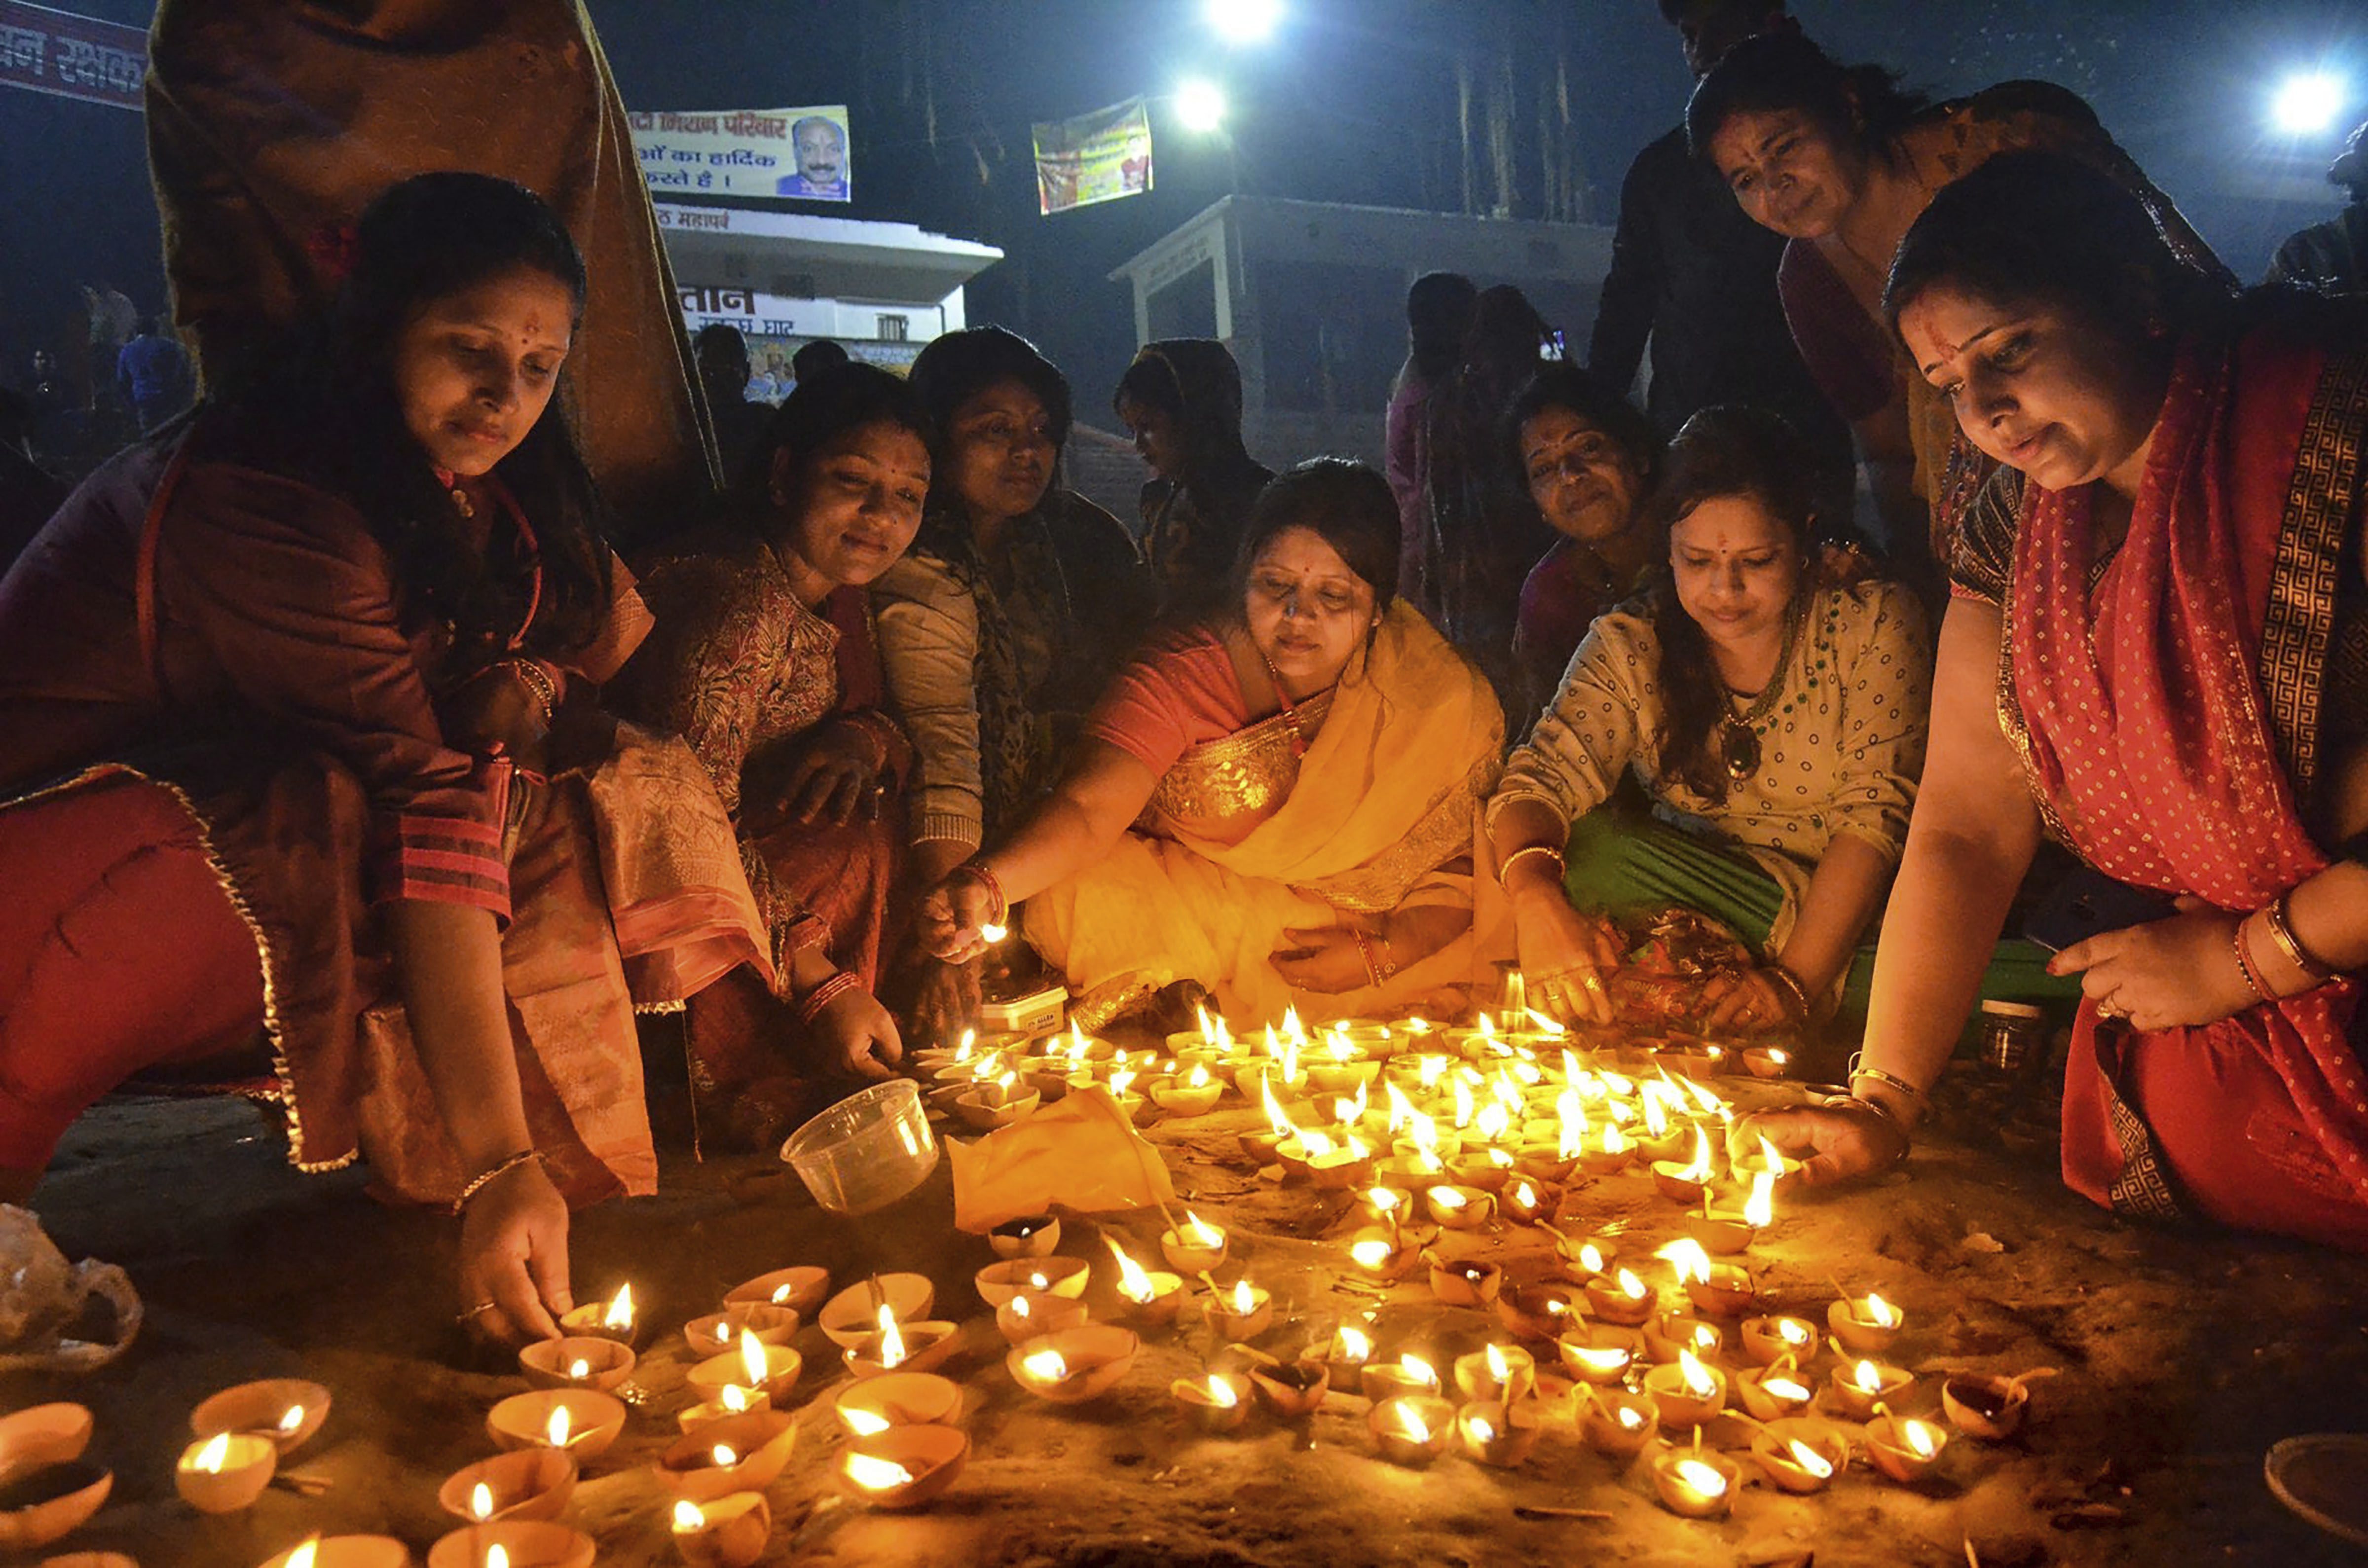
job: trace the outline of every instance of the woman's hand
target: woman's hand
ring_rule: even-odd
[[[925,894],[917,913],[916,937],[924,951],[947,963],[972,963],[985,952],[988,943],[982,931],[996,913],[992,895],[983,880],[958,869]]]
[[[1619,939],[1609,923],[1579,912],[1565,899],[1557,884],[1538,896],[1517,899],[1514,905],[1518,952],[1531,1006],[1565,1022],[1609,1022],[1612,1014],[1604,975],[1618,969],[1623,956]]]
[[[1281,935],[1286,945],[1273,949],[1269,961],[1290,987],[1324,994],[1339,994],[1374,983],[1353,932],[1343,926],[1286,929]]]
[[[2175,916],[2092,937],[2061,950],[2048,964],[2051,974],[2082,973],[2082,989],[2103,1015],[2126,1018],[2139,1031],[2208,1024],[2246,1009],[2260,1000],[2248,984],[2235,954],[2235,932],[2240,917],[2183,896]]]
[[[569,1217],[566,1205],[538,1161],[529,1160],[482,1187],[470,1200],[462,1215],[460,1262],[462,1321],[472,1331],[504,1344],[559,1337],[558,1317],[573,1308],[567,1245]]]
[[[848,722],[824,725],[803,747],[784,775],[766,790],[768,800],[743,803],[742,823],[751,831],[762,835],[788,823],[844,826],[860,814],[877,817],[885,788],[884,760],[877,740]]]
[[[1798,994],[1769,968],[1761,967],[1716,977],[1704,989],[1702,998],[1708,1010],[1704,1021],[1707,1028],[1745,1032],[1763,1032],[1796,1028],[1806,1021]]]
[[[1909,1150],[1908,1135],[1896,1122],[1858,1102],[1839,1097],[1817,1105],[1757,1113],[1745,1119],[1736,1128],[1735,1141],[1751,1145],[1763,1135],[1783,1153],[1804,1160],[1796,1180],[1810,1187],[1880,1173],[1902,1163]]]
[[[855,984],[830,1000],[814,1018],[810,1026],[816,1039],[830,1047],[837,1063],[857,1076],[877,1081],[891,1077],[902,1056],[901,1037],[893,1017],[870,991]]]
[[[962,1029],[973,1027],[982,1006],[981,959],[951,964],[932,958],[921,960],[921,975],[913,1006],[913,1023],[918,1039],[935,1040],[942,1044],[955,1040]]]

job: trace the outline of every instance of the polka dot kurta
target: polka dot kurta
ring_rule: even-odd
[[[1777,679],[1779,690],[1750,722],[1760,744],[1760,767],[1720,802],[1710,801],[1663,768],[1659,643],[1650,606],[1638,599],[1599,619],[1577,651],[1552,703],[1512,756],[1489,810],[1491,821],[1513,799],[1538,800],[1567,824],[1606,801],[1622,770],[1631,768],[1654,802],[1656,815],[1688,832],[1729,843],[1754,861],[1782,891],[1782,905],[1769,938],[1769,950],[1782,950],[1816,863],[1838,835],[1850,834],[1873,845],[1895,865],[1903,846],[1924,754],[1930,699],[1930,656],[1926,615],[1910,591],[1896,583],[1872,583],[1816,592]]]

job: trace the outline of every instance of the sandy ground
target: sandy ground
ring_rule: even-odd
[[[773,1488],[773,1562],[1269,1565],[1380,1563],[1925,1564],[1964,1563],[1969,1537],[1984,1563],[2338,1563],[2361,1560],[2284,1515],[2260,1479],[2265,1446],[2293,1431],[2368,1427],[2368,1261],[2257,1241],[2128,1229],[2061,1191],[2044,1137],[1986,1105],[1958,1106],[1959,1136],[1929,1139],[1907,1173],[1868,1189],[1795,1201],[1754,1257],[1767,1301],[1822,1317],[1832,1286],[1882,1290],[1911,1315],[1898,1359],[1921,1369],[2058,1368],[2017,1440],[1952,1445],[1937,1479],[1911,1491],[1855,1465],[1826,1495],[1796,1499],[1754,1484],[1725,1522],[1688,1523],[1658,1509],[1643,1470],[1622,1473],[1579,1445],[1565,1414],[1522,1468],[1499,1473],[1452,1457],[1419,1473],[1372,1459],[1362,1400],[1336,1393],[1310,1423],[1287,1428],[1259,1415],[1236,1437],[1197,1436],[1171,1412],[1167,1385],[1201,1367],[1201,1335],[1156,1332],[1119,1391],[1093,1406],[1057,1411],[1019,1392],[969,1276],[990,1258],[984,1243],[952,1233],[947,1169],[894,1210],[853,1224],[821,1214],[791,1180],[747,1190],[769,1160],[669,1160],[663,1195],[582,1214],[574,1256],[584,1299],[630,1278],[656,1324],[679,1324],[744,1277],[795,1262],[827,1265],[843,1282],[871,1269],[916,1268],[935,1278],[941,1316],[962,1316],[970,1467],[945,1499],[919,1515],[871,1515],[838,1503],[829,1481],[837,1362],[816,1330],[803,1331],[807,1409],[791,1469]],[[128,1550],[152,1568],[247,1568],[313,1530],[384,1530],[421,1551],[448,1527],[433,1497],[442,1476],[489,1451],[483,1414],[522,1381],[497,1364],[472,1363],[450,1320],[449,1222],[369,1203],[357,1176],[298,1176],[257,1114],[240,1105],[117,1101],[78,1126],[36,1205],[70,1256],[100,1256],[128,1266],[150,1309],[146,1333],[116,1366],[85,1380],[15,1377],[0,1392],[8,1407],[67,1396],[96,1409],[98,1455],[118,1472],[115,1501],[63,1547]],[[1261,1343],[1287,1352],[1347,1314],[1383,1305],[1382,1324],[1452,1352],[1497,1333],[1488,1318],[1436,1307],[1419,1276],[1382,1302],[1340,1282],[1344,1200],[1261,1178],[1235,1143],[1247,1111],[1154,1129],[1185,1194],[1235,1230],[1234,1265],[1274,1290],[1285,1314]],[[336,1403],[324,1433],[290,1468],[331,1483],[317,1498],[274,1488],[246,1515],[205,1520],[178,1502],[170,1476],[195,1402],[231,1381],[294,1373],[328,1384]],[[618,1447],[590,1464],[575,1509],[609,1564],[675,1562],[650,1461],[673,1434],[688,1354],[670,1326],[648,1342],[641,1380],[652,1392]],[[1657,1244],[1676,1214],[1641,1176],[1573,1186],[1565,1217]],[[1455,1242],[1532,1279],[1552,1266],[1539,1233],[1515,1230]],[[1522,1504],[1605,1510],[1604,1520],[1520,1520]],[[1063,1252],[1104,1259],[1093,1222],[1070,1222]],[[1111,1225],[1144,1256],[1157,1224],[1121,1216]],[[1103,1266],[1088,1301],[1112,1305]]]

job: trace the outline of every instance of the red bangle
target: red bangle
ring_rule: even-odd
[[[981,861],[974,858],[964,862],[956,869],[957,874],[966,875],[980,884],[986,891],[991,902],[991,908],[987,917],[987,924],[1004,925],[1009,908],[998,878]]]
[[[2255,995],[2258,1003],[2265,1003],[2273,999],[2250,954],[2245,933],[2246,921],[2241,917],[2232,930],[2232,944],[2243,978]]]
[[[860,978],[850,971],[838,971],[815,986],[797,1004],[797,1017],[802,1024],[811,1025],[823,1010],[842,994],[860,985]]]

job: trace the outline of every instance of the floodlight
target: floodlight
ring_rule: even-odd
[[[1188,131],[1202,133],[1212,132],[1219,129],[1224,119],[1227,106],[1221,91],[1212,82],[1196,77],[1182,84],[1175,95],[1175,108],[1178,122]]]
[[[1205,0],[1203,14],[1207,25],[1225,42],[1237,44],[1260,43],[1272,35],[1282,15],[1281,0]]]
[[[2320,133],[2334,126],[2344,110],[2349,96],[2348,85],[2339,76],[2325,70],[2293,73],[2281,84],[2272,99],[2271,111],[2276,129],[2288,135],[2299,137]]]

